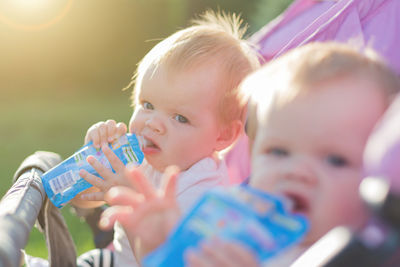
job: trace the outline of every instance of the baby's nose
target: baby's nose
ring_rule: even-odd
[[[156,116],[152,116],[145,121],[145,126],[149,128],[153,131],[159,134],[164,134],[165,132],[165,127],[161,119]]]
[[[298,182],[309,184],[315,184],[317,181],[317,176],[315,171],[311,163],[306,160],[302,160],[298,159],[299,160],[293,160],[286,166],[286,170],[284,171],[286,179],[294,180]]]

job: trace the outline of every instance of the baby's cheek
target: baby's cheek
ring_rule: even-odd
[[[249,185],[254,188],[262,191],[267,192],[271,191],[273,187],[270,183],[271,181],[267,178],[268,176],[267,174],[258,172],[259,173],[252,174],[250,177],[249,181]]]
[[[129,126],[129,132],[132,133],[136,133],[136,130],[133,123],[131,122],[133,121],[130,121]]]
[[[139,125],[140,125],[137,114],[135,113],[134,113],[131,118],[129,122],[129,132],[132,133],[137,133],[139,129]]]

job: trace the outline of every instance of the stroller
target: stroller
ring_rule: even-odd
[[[59,209],[54,206],[46,196],[41,179],[41,175],[54,166],[61,162],[61,157],[57,154],[50,152],[38,151],[24,160],[16,172],[13,179],[14,183],[4,196],[0,203],[0,222],[2,234],[0,249],[0,266],[8,267],[15,266],[19,266],[23,256],[21,250],[26,246],[29,234],[35,223],[39,229],[45,236],[49,257],[48,262],[50,266],[76,266],[76,255],[75,246],[64,219]],[[85,213],[77,209],[77,215],[84,218],[92,230],[94,241],[96,248],[104,248],[112,241],[113,231],[106,232],[102,231],[97,227],[97,223],[103,208],[100,207]]]

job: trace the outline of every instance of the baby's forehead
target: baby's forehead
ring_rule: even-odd
[[[139,81],[136,91],[136,97],[144,97],[157,92],[163,93],[167,92],[169,95],[177,97],[185,97],[188,101],[192,99],[192,97],[207,98],[209,101],[221,98],[224,94],[224,78],[220,76],[221,71],[217,65],[203,64],[198,65],[187,68],[182,68],[171,66],[166,64],[162,64],[157,66],[153,66],[149,68]]]
[[[255,116],[257,119],[257,128],[280,127],[286,126],[291,124],[312,129],[313,125],[319,125],[332,131],[336,130],[341,127],[350,128],[364,120],[368,113],[372,117],[380,113],[387,105],[384,94],[377,84],[367,80],[355,78],[334,81],[330,81],[324,84],[317,85],[317,88],[313,89],[293,95],[273,97],[268,100],[259,100],[256,111],[249,112],[249,121],[254,121]]]
[[[379,80],[364,72],[355,72],[352,73],[333,75],[328,78],[322,79],[306,79],[302,80],[298,79],[269,84],[263,88],[260,86],[253,91],[250,99],[260,112],[264,113],[269,110],[278,107],[289,105],[298,99],[309,98],[322,93],[339,91],[345,96],[347,94],[364,94],[366,90],[371,88],[386,98],[387,91]],[[353,89],[356,87],[363,87],[364,91],[362,88],[355,93]],[[259,79],[259,83],[263,82]],[[261,116],[258,112],[257,116]]]
[[[206,76],[203,80],[199,81],[200,85],[202,84],[207,85],[212,85],[214,91],[221,92],[227,88],[226,84],[228,83],[228,76],[220,65],[216,64],[216,62],[210,61],[200,61],[184,66],[179,66],[172,64],[165,63],[158,65],[154,65],[148,68],[145,72],[141,80],[141,84],[145,83],[153,79],[162,79],[169,84],[173,84],[182,81],[186,81],[186,80],[190,83],[193,79],[185,79],[189,76],[195,79],[198,77],[202,77]]]

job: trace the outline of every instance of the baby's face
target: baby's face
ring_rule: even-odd
[[[167,71],[165,66],[161,66],[153,73],[152,69],[147,71],[143,79],[135,109],[130,121],[130,131],[141,137],[145,140],[142,149],[146,159],[156,170],[163,171],[168,165],[176,165],[182,170],[186,170],[193,164],[204,157],[211,156],[215,150],[216,144],[220,129],[217,114],[218,92],[218,75],[217,68],[209,66],[182,71]]]
[[[377,120],[384,113],[385,105],[381,91],[373,83],[354,78],[343,78],[315,85],[319,87],[311,92],[299,96],[291,103],[276,109],[270,112],[258,129],[252,152],[252,176],[250,182],[252,186],[268,192],[279,194],[290,198],[293,202],[293,212],[303,214],[310,219],[310,231],[305,241],[305,245],[314,242],[329,230],[334,227],[341,224],[349,224],[355,226],[360,226],[364,219],[363,209],[358,194],[358,188],[362,173],[362,154],[368,136]]]

